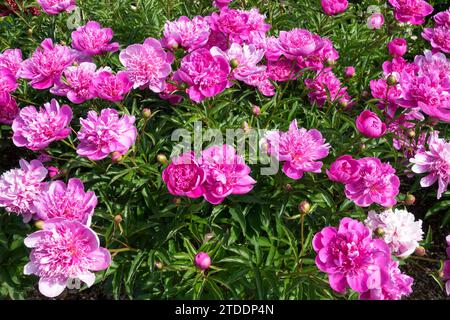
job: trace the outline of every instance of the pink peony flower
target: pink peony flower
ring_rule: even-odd
[[[236,150],[231,146],[225,144],[221,146],[214,146],[202,151],[201,157],[198,161],[201,167],[206,172],[206,178],[203,185],[204,191],[204,198],[209,202],[215,205],[222,203],[226,197],[235,194],[245,194],[251,191],[256,181],[249,175],[251,171],[250,167],[246,165],[243,157],[236,154]]]
[[[220,9],[228,7],[229,3],[230,3],[234,0],[213,0],[213,6],[214,6]]]
[[[419,174],[424,173],[429,173],[419,181],[422,187],[428,187],[432,185],[438,180],[438,186],[437,199],[440,199],[442,195],[447,189],[448,184],[450,180],[450,142],[446,141],[443,139],[439,138],[439,131],[433,131],[428,139],[428,150],[419,150],[409,161],[414,164],[412,167],[412,171]]]
[[[158,94],[161,99],[169,101],[170,104],[176,105],[180,103],[183,99],[183,96],[180,95],[175,93],[175,92],[179,91],[178,87],[175,85],[171,83],[167,82],[165,86],[165,90],[162,92]]]
[[[378,138],[384,135],[386,131],[386,124],[382,122],[378,116],[374,113],[368,110],[364,110],[356,119],[356,127],[361,133],[367,137],[372,138]]]
[[[165,182],[170,193],[177,196],[187,196],[191,198],[197,198],[202,196],[204,192],[202,185],[206,178],[204,170],[198,164],[193,153],[186,153],[178,157],[173,158],[171,164],[163,170],[162,177],[163,181]]]
[[[119,43],[115,42],[110,44],[114,34],[111,28],[102,28],[100,23],[93,21],[88,21],[86,25],[78,27],[76,31],[72,32],[72,47],[80,52],[84,55],[89,56],[99,55],[103,54],[107,52],[116,52],[119,48]]]
[[[61,294],[67,286],[69,279],[78,279],[86,283],[89,287],[93,285],[95,281],[95,275],[90,271],[100,271],[108,268],[111,262],[111,255],[107,249],[100,247],[100,243],[98,237],[93,230],[77,221],[62,219],[64,218],[56,218],[45,221],[43,230],[37,231],[25,238],[24,242],[27,247],[32,248],[30,255],[30,262],[25,265],[24,270],[24,275],[29,275],[33,274],[40,277],[39,284],[39,291],[44,295],[48,297],[55,297]]]
[[[311,54],[315,51],[319,49],[323,45],[319,37],[315,37],[312,33],[305,29],[300,29],[296,28],[289,31],[280,31],[279,37],[279,41],[280,47],[285,57],[289,59],[294,60],[302,56],[306,56]]]
[[[125,67],[134,88],[143,87],[148,87],[154,92],[158,93],[165,90],[166,79],[172,71],[171,64],[173,61],[173,55],[165,52],[158,40],[151,38],[147,38],[144,42],[144,44],[134,44],[121,51],[119,58],[121,62]]]
[[[76,0],[37,0],[38,4],[42,7],[42,10],[46,13],[50,15],[54,15],[64,11],[69,12],[73,11],[76,7]]]
[[[433,18],[436,26],[444,26],[450,29],[450,8],[445,11],[437,13]]]
[[[407,296],[412,293],[412,286],[414,279],[402,273],[398,267],[399,263],[395,261],[389,261],[387,269],[389,279],[386,283],[379,288],[370,289],[360,295],[360,300],[400,300],[403,296]]]
[[[295,61],[282,58],[277,61],[267,61],[267,72],[271,80],[280,82],[292,80],[297,79],[300,69]]]
[[[425,28],[422,33],[422,37],[431,43],[431,45],[435,50],[439,50],[445,53],[450,53],[450,28],[443,26],[435,26],[435,28]]]
[[[446,252],[449,259],[445,260],[444,265],[443,271],[444,275],[444,280],[446,280],[446,282],[445,286],[447,295],[450,295],[450,236],[449,234],[446,238],[447,246]]]
[[[402,57],[407,51],[407,43],[405,39],[403,38],[396,38],[394,39],[388,43],[388,47],[389,53],[392,57]]]
[[[339,14],[345,12],[348,6],[348,1],[346,0],[321,0],[321,4],[325,14],[332,16],[333,15]]]
[[[111,101],[116,102],[123,100],[125,95],[129,93],[133,86],[133,84],[129,77],[128,73],[124,71],[120,71],[116,74],[114,74],[110,71],[106,69],[97,72],[95,76],[92,81],[91,94],[96,96],[102,99]]]
[[[63,80],[57,81],[54,87],[49,91],[54,94],[61,96],[66,96],[73,103],[79,104],[94,98],[93,81],[96,75],[96,65],[88,62],[84,62],[80,64],[81,65],[68,67],[64,71]]]
[[[53,179],[55,177],[61,173],[60,169],[56,167],[52,166],[48,166],[47,168],[49,177]]]
[[[94,111],[89,111],[86,119],[80,118],[81,128],[77,136],[80,143],[77,148],[77,154],[81,156],[86,157],[92,160],[100,160],[105,158],[111,153],[116,151],[123,155],[127,152],[130,147],[134,144],[137,136],[137,131],[134,125],[135,117],[126,115],[119,118],[119,114],[116,110],[107,108],[101,111],[100,116]]]
[[[351,78],[355,76],[356,71],[354,67],[352,66],[348,66],[350,67],[346,67],[344,71],[344,76],[347,78]]]
[[[316,259],[316,264],[321,271],[328,273],[330,286],[334,290],[343,294],[348,286],[356,292],[363,293],[369,290],[380,288],[390,279],[386,267],[390,260],[390,251],[385,242],[379,239],[372,239],[371,231],[360,222],[346,217],[341,220],[338,229],[334,227],[326,227],[314,236],[313,241],[313,248],[317,254]]]
[[[348,199],[353,200],[355,204],[362,207],[366,207],[373,203],[379,204],[385,207],[389,207],[395,205],[396,201],[395,197],[398,195],[399,191],[400,182],[399,178],[395,175],[395,171],[389,163],[383,163],[377,158],[366,157],[358,160],[359,166],[360,167],[358,179],[345,185],[345,193]]]
[[[8,93],[12,92],[16,90],[18,86],[15,75],[8,69],[3,67],[0,67],[0,93]]]
[[[273,96],[275,93],[275,88],[269,79],[269,73],[266,71],[262,71],[260,72],[254,73],[246,77],[244,81],[246,84],[257,88],[259,92],[265,96]]]
[[[330,97],[331,102],[338,101],[350,100],[348,95],[346,91],[347,89],[346,87],[342,87],[340,80],[336,77],[332,71],[325,71],[320,73],[313,79],[305,79],[305,85],[310,91],[308,94],[309,99],[312,104],[315,102],[318,106],[323,106]]]
[[[45,221],[58,217],[70,220],[75,220],[85,225],[90,226],[92,216],[97,203],[97,199],[94,192],[91,191],[87,192],[84,191],[84,186],[81,180],[74,178],[69,179],[67,186],[63,181],[58,180],[50,183],[48,189],[41,194],[41,195],[34,203],[36,214],[36,218]]]
[[[425,21],[424,17],[430,15],[434,10],[432,6],[423,0],[389,0],[389,2],[394,8],[394,14],[395,18],[400,22],[408,22],[414,25],[419,25],[424,23]]]
[[[4,68],[8,69],[13,73],[16,78],[18,77],[18,73],[21,67],[22,61],[22,53],[20,49],[7,49],[1,54],[0,55],[0,68]]]
[[[276,131],[269,132],[266,137],[269,145],[269,153],[274,156],[280,161],[284,161],[283,172],[289,177],[293,179],[299,179],[303,177],[304,172],[309,172],[320,173],[323,163],[317,160],[324,158],[328,155],[330,145],[326,143],[320,132],[315,129],[307,130],[303,128],[298,128],[296,119],[290,123],[289,131],[280,133]]]
[[[31,79],[31,86],[36,89],[48,89],[59,80],[64,69],[71,64],[75,60],[76,56],[69,47],[60,45],[54,45],[52,39],[47,38],[43,41],[40,47],[36,49],[31,58],[23,61],[21,69],[18,74],[19,77],[27,79]]]
[[[209,50],[201,48],[187,55],[182,59],[180,68],[174,75],[174,80],[181,83],[185,83],[188,87],[187,92],[192,100],[196,102],[200,102],[206,98],[215,96],[233,84],[228,80],[228,76],[231,70],[227,61],[223,56],[219,55],[214,56],[211,52],[213,52],[213,49]]]
[[[202,270],[205,270],[209,268],[211,264],[211,259],[207,253],[203,252],[198,252],[200,253],[197,253],[194,260],[195,260],[195,265]]]
[[[39,197],[46,186],[46,183],[42,182],[45,178],[47,174],[47,169],[43,166],[41,162],[37,160],[33,160],[29,163],[23,159],[19,161],[20,168],[10,170],[3,173],[0,178],[0,207],[4,207],[7,212],[12,212],[22,216],[25,224],[32,219],[34,210],[33,202]]]
[[[9,93],[4,92],[0,92],[0,123],[10,125],[12,124],[14,119],[17,115],[19,113],[19,109],[15,100]]]
[[[374,13],[368,18],[367,23],[369,29],[379,29],[383,26],[385,21],[384,17],[382,13]]]
[[[358,161],[354,159],[349,155],[345,155],[337,158],[331,165],[330,170],[327,169],[326,172],[327,175],[330,180],[338,182],[345,184],[355,181],[359,178],[359,165]]]
[[[177,21],[166,21],[164,28],[164,36],[161,42],[165,48],[171,49],[180,46],[190,52],[203,46],[207,43],[210,33],[210,29],[209,24],[206,18],[199,16],[195,16],[192,20],[185,16],[181,16]]]
[[[72,109],[67,105],[60,106],[56,100],[53,98],[51,102],[46,104],[38,110],[33,106],[29,106],[21,109],[18,115],[14,120],[12,125],[12,129],[14,133],[13,138],[14,144],[19,147],[25,147],[34,151],[45,149],[49,146],[51,142],[65,139],[69,136],[71,131],[69,125],[72,119]]]

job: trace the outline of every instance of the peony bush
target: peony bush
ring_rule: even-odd
[[[2,156],[0,186],[0,297],[13,299],[89,297],[115,299],[335,299],[389,300],[433,298],[440,299],[450,295],[450,190],[450,147],[448,127],[450,116],[450,11],[447,1],[404,0],[372,1],[330,0],[276,1],[202,0],[193,2],[149,0],[138,1],[50,0],[10,1],[0,5],[0,145]]]

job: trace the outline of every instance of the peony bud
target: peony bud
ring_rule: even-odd
[[[386,124],[382,122],[380,118],[374,113],[368,110],[364,110],[356,119],[356,126],[360,133],[367,137],[372,138],[378,138],[384,135],[386,131]]]
[[[408,205],[412,205],[414,204],[416,200],[415,196],[411,194],[407,194],[406,198],[405,199],[405,204]]]
[[[409,129],[407,132],[407,133],[410,138],[414,138],[416,135],[415,130],[413,129]]]
[[[355,76],[355,68],[352,66],[348,66],[350,67],[346,67],[344,71],[344,76],[347,78],[351,78]]]
[[[379,227],[377,228],[376,228],[374,232],[376,236],[381,237],[383,237],[385,233],[384,229],[380,227]]]
[[[378,13],[373,13],[369,18],[368,16],[367,25],[370,30],[371,29],[380,29],[384,24],[385,20],[383,14],[376,12]]]
[[[247,121],[243,121],[245,122],[242,124],[242,129],[243,129],[245,133],[249,133],[249,132],[251,128]]]
[[[113,163],[117,163],[121,162],[123,158],[121,153],[117,151],[114,151],[111,155],[111,159]]]
[[[299,205],[299,208],[298,208],[301,214],[307,214],[309,213],[311,208],[311,204],[306,200],[302,201]]]
[[[114,219],[115,224],[120,224],[118,223],[122,222],[123,219],[121,215],[119,214],[115,216]]]
[[[152,115],[152,113],[150,109],[148,108],[144,108],[142,111],[142,116],[146,119],[150,118]]]
[[[397,78],[394,74],[390,74],[387,79],[387,83],[392,86],[396,85],[398,82]]]
[[[366,99],[370,97],[370,93],[366,90],[364,90],[363,92],[362,90],[361,97],[364,99]]]
[[[201,252],[195,255],[195,265],[199,268],[203,270],[205,270],[209,268],[211,264],[211,259],[207,253]]]
[[[336,65],[336,60],[332,59],[327,59],[326,64],[327,66],[332,67]]]
[[[418,246],[415,250],[415,255],[422,257],[426,255],[426,251],[424,247],[422,246]]]
[[[53,178],[59,174],[60,174],[60,170],[56,167],[50,166],[48,167],[47,168],[49,177],[52,178]]]
[[[255,116],[259,116],[261,113],[261,111],[259,107],[255,105],[255,107],[254,105],[252,111]]]
[[[239,66],[239,63],[237,59],[231,59],[230,64],[233,69]]]
[[[158,260],[155,264],[156,268],[160,270],[163,268],[163,263],[159,261]]]
[[[287,191],[289,191],[293,190],[293,188],[291,184],[288,183],[282,187]]]
[[[34,225],[35,225],[36,228],[42,230],[44,227],[44,221],[40,220],[39,220],[37,221],[36,221]]]
[[[166,156],[163,154],[158,154],[156,158],[158,162],[164,165],[168,165],[168,161]]]

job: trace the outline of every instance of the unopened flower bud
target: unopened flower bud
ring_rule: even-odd
[[[27,31],[27,34],[30,38],[33,34],[33,29],[31,28],[30,27]]]
[[[50,167],[47,167],[49,177],[52,178],[53,178],[59,174],[61,173],[59,169],[58,168],[53,166],[48,166]]]
[[[155,264],[156,268],[160,270],[163,268],[163,263],[159,261],[158,260]]]
[[[114,223],[117,224],[121,223],[123,219],[121,215],[119,214],[115,216],[114,219]]]
[[[309,213],[311,208],[311,204],[306,200],[302,201],[299,205],[299,209],[300,213],[304,214],[308,214]]]
[[[398,82],[397,78],[394,74],[390,74],[392,75],[389,75],[387,79],[387,83],[392,86],[397,84]]]
[[[354,67],[350,66],[345,68],[344,73],[345,78],[350,78],[354,77],[356,72]]]
[[[205,243],[209,241],[214,237],[214,233],[212,232],[208,232],[210,233],[206,233],[204,237],[203,242]]]
[[[142,111],[142,116],[146,119],[150,118],[152,115],[152,113],[150,109],[148,108],[144,108]]]
[[[327,59],[326,63],[328,65],[326,66],[332,67],[336,65],[336,60]]]
[[[422,246],[418,246],[415,250],[415,255],[422,257],[426,255],[426,251],[424,247]]]
[[[252,111],[255,116],[259,116],[261,113],[261,111],[259,107],[255,105],[254,107],[253,105]]]
[[[364,144],[360,144],[359,149],[361,150],[359,151],[364,151],[366,149],[366,145]]]
[[[407,133],[410,138],[414,138],[416,135],[415,130],[413,129],[409,129],[407,132]]]
[[[348,101],[344,100],[340,100],[339,103],[340,106],[344,108],[348,107],[348,103],[349,105]]]
[[[201,253],[196,254],[195,259],[195,265],[202,270],[205,270],[209,268],[211,264],[211,259],[208,254],[204,252],[199,252]]]
[[[111,159],[113,163],[117,163],[121,162],[123,158],[121,153],[117,151],[114,151],[111,155]]]
[[[238,67],[239,63],[237,59],[233,59],[230,61],[230,65],[233,69],[234,68]]]
[[[168,163],[167,157],[163,154],[158,154],[156,159],[157,159],[158,162],[164,165],[167,165]]]
[[[181,198],[177,198],[179,197],[175,198],[174,197],[173,202],[176,206],[177,205],[181,204],[182,201]]]
[[[44,221],[40,220],[37,220],[34,225],[35,225],[36,228],[42,230],[44,227]]]
[[[415,196],[411,194],[407,194],[406,198],[405,199],[405,204],[408,205],[412,205],[414,204],[416,200]]]
[[[242,128],[246,134],[247,133],[249,132],[251,128],[247,121],[243,121],[245,122],[242,124]]]
[[[374,232],[376,236],[381,237],[383,237],[385,233],[384,229],[380,227],[379,227],[377,228],[376,228]]]
[[[364,99],[366,99],[370,97],[370,93],[366,90],[364,90],[363,92],[362,90],[361,97]]]
[[[292,185],[288,183],[289,184],[284,185],[283,187],[286,191],[290,191],[294,189],[293,188]]]

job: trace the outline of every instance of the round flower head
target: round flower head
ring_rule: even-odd
[[[366,226],[374,231],[378,228],[382,229],[384,234],[382,237],[391,249],[392,253],[399,257],[406,257],[412,254],[419,245],[419,241],[423,241],[422,220],[415,221],[415,218],[413,214],[405,210],[393,209],[395,210],[389,209],[378,214],[374,211],[369,211],[368,217],[365,221]]]
[[[253,73],[247,76],[244,81],[247,85],[257,88],[259,92],[265,96],[273,96],[275,93],[275,88],[272,83],[269,79],[270,74],[266,71],[261,71],[259,72]]]
[[[9,93],[16,90],[18,86],[15,75],[9,69],[2,67],[0,67],[0,93],[4,92]]]
[[[317,254],[316,259],[316,264],[321,271],[328,273],[330,286],[334,290],[340,293],[344,293],[347,287],[357,292],[362,293],[368,290],[379,288],[387,282],[389,278],[386,266],[391,259],[389,248],[383,240],[377,239],[372,239],[371,231],[360,222],[356,220],[346,217],[341,220],[339,228],[331,227],[326,227],[314,236],[313,241],[313,248]]]
[[[182,15],[177,21],[166,21],[164,28],[164,36],[161,42],[164,47],[171,49],[180,46],[190,52],[198,48],[202,47],[207,43],[210,33],[210,29],[209,24],[206,18],[199,16],[194,17],[192,20]]]
[[[11,212],[22,215],[24,223],[29,222],[33,216],[34,209],[33,202],[39,197],[46,186],[46,183],[42,182],[45,178],[47,174],[47,169],[43,166],[41,162],[37,160],[33,160],[29,163],[24,160],[19,160],[20,168],[14,169],[4,172],[0,178],[0,207],[4,207],[7,212]]]
[[[290,60],[283,58],[276,61],[267,61],[267,72],[271,80],[282,82],[296,79],[300,70],[296,62],[297,61]]]
[[[173,158],[171,164],[163,170],[162,177],[163,181],[165,182],[170,193],[177,196],[187,196],[191,198],[197,198],[203,195],[204,191],[202,185],[206,177],[204,171],[197,162],[193,153],[186,153],[178,157]]]
[[[448,28],[450,28],[450,8],[445,11],[440,12],[436,14],[433,18],[436,26],[444,26]]]
[[[75,220],[89,226],[91,222],[91,218],[94,212],[95,207],[97,204],[97,199],[94,192],[91,191],[87,192],[84,191],[84,186],[81,180],[74,178],[69,179],[67,186],[63,181],[54,181],[50,183],[48,188],[34,203],[36,211],[36,218],[45,221],[50,219],[59,217],[69,220]]]
[[[206,178],[203,184],[204,194],[204,198],[209,202],[215,205],[222,203],[227,196],[234,194],[245,194],[251,191],[256,181],[249,175],[251,171],[250,167],[246,165],[244,159],[240,156],[236,154],[236,150],[232,147],[228,145],[214,146],[202,151],[201,157],[198,161],[201,167],[205,172]]]
[[[49,38],[44,40],[29,59],[23,61],[22,67],[18,74],[20,78],[31,79],[30,85],[36,89],[48,89],[59,80],[63,70],[75,60],[76,56],[71,49],[66,46],[58,45],[54,45],[52,39]]]
[[[37,0],[38,4],[41,6],[43,11],[48,14],[51,15],[59,14],[61,12],[69,12],[73,11],[76,7],[76,0]]]
[[[321,4],[325,14],[330,15],[334,15],[345,12],[348,6],[348,1],[346,0],[321,0]]]
[[[100,247],[99,239],[93,230],[77,221],[62,219],[64,218],[56,218],[45,221],[43,230],[37,231],[25,238],[24,242],[27,247],[32,248],[30,255],[30,262],[24,266],[24,274],[29,275],[33,274],[39,277],[39,291],[44,295],[48,297],[55,297],[61,294],[67,286],[69,279],[78,279],[86,283],[89,287],[93,285],[95,281],[95,274],[91,271],[98,271],[107,269],[111,262],[111,256],[107,249]]]
[[[115,42],[110,44],[114,34],[111,28],[102,28],[99,22],[93,21],[89,21],[86,25],[78,27],[76,31],[72,32],[72,47],[80,52],[84,55],[89,56],[99,55],[108,52],[116,52],[119,48],[119,43]]]
[[[284,56],[289,59],[294,60],[302,56],[306,56],[310,54],[319,49],[322,45],[321,41],[310,32],[308,30],[295,28],[289,31],[280,31],[279,38],[279,44]]]
[[[12,72],[15,77],[18,77],[18,73],[21,67],[22,61],[22,53],[20,49],[7,49],[1,54],[0,55],[0,68],[6,68],[8,69]]]
[[[383,26],[385,21],[384,17],[382,13],[373,13],[372,15],[368,17],[367,24],[369,29],[379,29]]]
[[[389,0],[389,2],[394,8],[394,14],[395,18],[400,22],[408,22],[414,25],[419,25],[425,23],[425,17],[429,15],[433,12],[433,7],[427,2],[423,0]]]
[[[345,155],[336,159],[331,165],[330,169],[325,171],[327,175],[330,180],[339,182],[344,184],[349,183],[358,179],[359,177],[359,165],[358,161],[354,159],[349,155]]]
[[[382,122],[378,116],[374,113],[368,110],[364,110],[356,119],[356,126],[359,131],[364,135],[371,138],[378,138],[384,135],[386,131],[386,124]]]
[[[373,203],[379,204],[385,207],[389,207],[396,204],[396,200],[395,198],[399,192],[400,180],[395,174],[395,171],[389,163],[383,163],[377,158],[372,158],[368,157],[357,160],[360,168],[359,173],[359,178],[352,182],[346,184],[345,191],[347,198],[354,201],[357,206],[366,207]]]
[[[9,93],[4,92],[0,92],[0,123],[10,125],[12,124],[14,119],[17,115],[19,113],[19,109],[15,100]]]
[[[173,55],[165,52],[158,40],[151,38],[147,38],[144,42],[144,44],[134,44],[121,51],[119,58],[121,62],[125,67],[128,75],[132,83],[134,88],[142,87],[143,88],[148,86],[152,91],[158,93],[164,91],[166,84],[165,80],[172,71],[171,64],[173,61]]]
[[[40,150],[47,148],[51,142],[66,139],[70,134],[69,124],[72,119],[72,109],[67,105],[60,106],[56,100],[52,99],[51,103],[47,103],[38,110],[33,106],[29,106],[21,109],[18,115],[14,120],[12,125],[12,129],[14,133],[13,138],[14,144],[19,147],[25,147],[33,151]]]
[[[129,77],[128,73],[124,71],[120,71],[116,74],[114,74],[110,71],[106,69],[98,71],[92,81],[92,94],[102,99],[111,101],[116,102],[123,100],[125,95],[131,90],[133,84]]]
[[[293,179],[299,179],[303,177],[304,172],[311,172],[320,173],[323,163],[317,160],[321,159],[327,156],[329,151],[330,145],[326,143],[320,132],[315,129],[307,130],[303,128],[298,128],[296,119],[290,125],[288,132],[269,132],[266,137],[269,145],[269,153],[274,156],[280,161],[285,161],[282,171],[288,176]]]
[[[317,103],[318,106],[323,106],[325,102],[331,99],[331,103],[337,100],[342,101],[349,99],[347,92],[347,88],[342,86],[340,80],[336,77],[332,71],[325,71],[320,73],[313,79],[305,79],[305,85],[311,91],[307,94],[311,103]]]
[[[407,43],[405,39],[403,38],[396,38],[394,39],[388,43],[388,47],[389,53],[392,57],[402,57],[407,51]]]
[[[439,50],[445,53],[450,53],[450,28],[443,26],[436,26],[433,28],[425,28],[422,33],[422,37],[431,43],[431,45],[435,50]]]
[[[195,257],[195,265],[202,270],[205,270],[209,268],[211,264],[211,259],[208,254],[204,252],[199,252],[201,253],[197,253]]]
[[[99,116],[95,111],[89,111],[86,119],[80,118],[81,128],[77,136],[80,143],[77,148],[77,154],[81,156],[86,157],[92,160],[100,160],[105,158],[111,153],[116,151],[124,155],[134,143],[137,136],[137,131],[134,125],[135,117],[126,115],[119,118],[119,114],[116,110],[107,108],[102,110]]]

